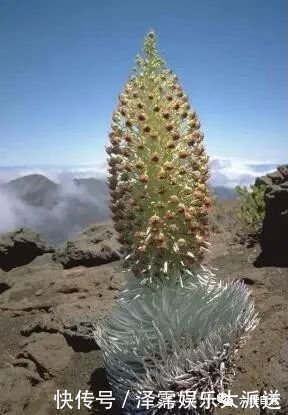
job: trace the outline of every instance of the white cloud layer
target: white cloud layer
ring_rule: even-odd
[[[250,185],[257,177],[267,173],[276,169],[277,163],[267,161],[263,162],[250,160],[242,160],[235,158],[211,157],[210,165],[211,173],[211,181],[212,185],[231,187],[238,185]],[[101,162],[67,166],[52,166],[46,167],[42,166],[28,167],[0,167],[0,184],[16,178],[31,174],[41,174],[53,181],[59,183],[70,180],[73,178],[105,178],[107,170],[107,163],[104,161]]]
[[[53,166],[32,166],[0,167],[0,184],[6,183],[11,180],[28,175],[35,174],[40,174],[44,176],[57,183],[60,183],[64,180],[75,178],[87,178],[91,177],[98,178],[105,178],[107,169],[107,164],[104,160],[103,162],[82,164],[81,165]]]
[[[258,176],[264,175],[269,172],[273,171],[277,167],[277,163],[269,162],[264,162],[249,160],[242,160],[234,158],[220,158],[216,157],[211,159],[210,165],[211,173],[211,184],[214,186],[222,186],[226,187],[233,188],[237,185],[248,185],[253,183]]]
[[[23,226],[35,229],[41,233],[49,241],[53,243],[60,243],[70,237],[86,225],[94,221],[106,220],[109,216],[108,201],[101,190],[99,195],[92,195],[86,190],[77,186],[73,183],[73,178],[96,178],[105,180],[107,169],[106,161],[100,163],[61,167],[57,166],[53,167],[0,167],[0,185],[20,177],[32,174],[40,174],[59,184],[59,197],[56,204],[49,208],[28,205],[13,194],[0,187],[0,233],[16,229]],[[277,164],[273,163],[253,161],[246,161],[234,159],[214,157],[210,161],[211,171],[211,186],[221,186],[233,188],[237,185],[248,185],[254,182],[255,178],[275,169]]]
[[[0,168],[0,233],[11,231],[21,227],[27,227],[38,231],[45,239],[51,243],[56,244],[60,243],[71,237],[86,226],[94,222],[99,222],[105,220],[109,217],[110,213],[108,206],[107,194],[103,190],[103,186],[99,186],[99,197],[94,194],[91,194],[85,186],[77,186],[73,181],[74,178],[85,178],[94,177],[99,179],[104,178],[106,169],[96,165],[84,167],[72,166],[68,168],[39,168],[35,167],[31,168]],[[15,190],[8,189],[2,185],[12,180],[32,174],[40,174],[58,184],[55,194],[45,196],[45,192],[43,198],[47,198],[47,203],[37,205],[28,203],[21,199]],[[32,199],[38,200],[33,194],[34,189],[29,186],[29,193]],[[38,198],[42,198],[41,194]],[[35,193],[37,194],[38,188]]]

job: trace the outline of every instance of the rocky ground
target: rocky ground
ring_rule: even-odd
[[[281,410],[265,411],[243,409],[223,410],[218,410],[217,414],[233,415],[248,414],[288,414],[288,268],[271,266],[261,267],[254,265],[259,263],[259,257],[263,254],[258,243],[249,248],[237,242],[241,239],[237,235],[237,221],[235,224],[235,201],[227,204],[221,204],[217,207],[216,218],[216,232],[212,240],[211,262],[216,269],[217,277],[223,279],[241,279],[250,287],[252,296],[255,300],[256,308],[261,320],[259,325],[248,342],[239,353],[239,358],[237,366],[237,375],[231,389],[234,394],[242,395],[242,391],[278,390],[281,395]]]
[[[70,404],[75,408],[56,410],[56,403],[53,399],[57,389],[67,390],[74,398],[79,391],[91,390],[96,396],[100,390],[110,390],[106,384],[101,352],[92,339],[93,323],[111,308],[124,278],[118,261],[120,248],[111,225],[107,224],[92,226],[78,237],[54,251],[23,231],[0,238],[0,345],[0,415],[20,415],[89,414],[89,410],[83,404],[77,409],[77,400]],[[252,265],[261,252],[258,245],[248,248],[240,244],[235,236],[235,227],[233,217],[233,202],[219,204],[214,214],[214,232],[211,255],[207,260],[217,269],[217,277],[225,279],[242,279],[251,289],[261,321],[245,348],[239,351],[236,380],[232,388],[232,393],[241,395],[243,390],[248,391],[278,389],[282,398],[282,410],[270,412],[288,415],[288,268],[266,267],[260,268]],[[17,248],[17,258],[28,242],[33,249],[33,257],[23,255],[16,267],[10,267]],[[242,409],[218,410],[217,414],[236,415],[244,414]],[[98,405],[93,409],[93,413],[121,413],[114,405],[113,411],[105,411],[104,407]],[[244,410],[244,413],[260,414],[259,410]],[[16,237],[17,244],[12,245]]]

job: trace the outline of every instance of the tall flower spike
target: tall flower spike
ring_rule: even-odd
[[[176,78],[166,68],[156,49],[154,33],[149,33],[145,39],[143,56],[137,58],[136,75],[130,79],[119,99],[119,109],[113,116],[111,145],[108,149],[110,172],[109,182],[112,198],[112,209],[116,229],[125,245],[133,273],[127,273],[126,284],[113,311],[97,323],[95,330],[95,338],[103,352],[108,380],[119,402],[126,402],[123,414],[160,415],[207,415],[213,412],[200,405],[202,393],[224,392],[233,380],[236,352],[259,321],[249,291],[241,282],[223,283],[211,278],[211,272],[200,263],[203,252],[206,248],[208,233],[207,219],[211,202],[207,187],[208,173],[208,159],[202,144],[203,135],[195,112],[191,112],[185,95]],[[171,391],[175,393],[176,407],[171,409],[156,405],[148,408],[139,407],[139,394],[145,391],[151,391],[158,405],[158,391]],[[196,406],[188,409],[181,406],[180,397],[181,391],[196,392]],[[145,285],[146,276],[151,283]]]
[[[208,158],[202,145],[203,135],[200,131],[200,125],[195,112],[190,110],[186,96],[175,75],[168,69],[157,51],[155,33],[149,32],[144,41],[143,55],[136,58],[135,75],[131,77],[119,97],[119,106],[113,117],[111,144],[107,151],[109,155],[109,163],[121,154],[121,162],[113,164],[109,179],[112,192],[112,211],[122,210],[115,218],[129,261],[132,270],[136,276],[142,276],[150,266],[149,276],[160,276],[164,271],[164,264],[173,275],[173,270],[189,266],[200,261],[207,246],[208,230],[207,219],[210,203],[210,198],[207,185],[208,175]],[[159,218],[157,223],[153,221],[153,217]]]

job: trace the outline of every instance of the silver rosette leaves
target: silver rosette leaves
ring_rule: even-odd
[[[95,339],[103,352],[108,380],[119,403],[127,400],[122,413],[165,414],[172,413],[198,415],[210,412],[200,407],[200,400],[195,408],[184,408],[179,400],[180,391],[197,391],[196,398],[206,391],[223,392],[230,385],[234,375],[233,369],[237,350],[245,341],[258,322],[250,292],[242,282],[223,283],[205,279],[187,277],[179,282],[179,279],[170,278],[152,285],[144,285],[138,280],[132,278],[128,282],[111,314],[100,321],[95,330]],[[157,403],[158,391],[175,391],[176,405],[173,409],[162,409]],[[155,404],[152,408],[142,409],[139,398],[142,391],[152,391],[155,398]]]

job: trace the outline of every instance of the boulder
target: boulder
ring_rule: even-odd
[[[284,166],[279,166],[276,172],[271,173],[268,176],[272,183],[267,186],[265,193],[265,215],[263,223],[261,238],[260,242],[262,250],[261,259],[267,265],[288,266],[288,253],[287,249],[288,227],[288,165]]]
[[[56,375],[62,371],[69,364],[73,354],[73,350],[67,343],[64,337],[59,333],[33,333],[23,342],[24,348],[22,352],[20,352],[18,357],[29,359],[34,362],[41,377],[47,379]]]
[[[58,248],[53,256],[54,260],[61,263],[64,268],[70,268],[78,266],[92,267],[109,263],[120,259],[121,246],[117,239],[117,234],[113,227],[113,225],[109,223],[105,223],[91,226],[78,235],[73,239],[65,243],[62,247]]]
[[[261,245],[264,257],[266,258],[271,265],[284,265],[288,266],[288,252],[287,248],[288,226],[288,181],[280,185],[274,185],[267,188],[265,195],[265,204],[266,208],[261,238]]]
[[[278,170],[282,175],[285,180],[288,180],[288,165],[282,165],[278,167]]]
[[[0,269],[7,271],[20,266],[28,264],[36,257],[45,253],[51,252],[55,251],[52,247],[47,245],[40,237],[39,234],[29,229],[23,228],[18,229],[18,230],[0,235]]]

